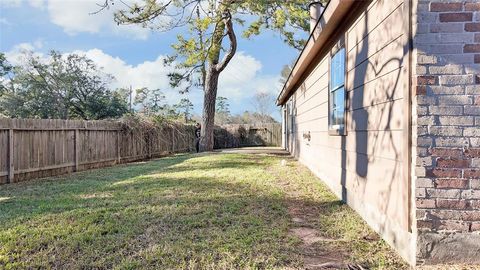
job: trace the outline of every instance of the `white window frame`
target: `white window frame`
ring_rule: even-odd
[[[346,103],[347,96],[346,85],[346,60],[347,56],[344,44],[343,39],[337,43],[331,51],[330,56],[329,67],[329,71],[328,75],[329,77],[328,98],[328,127],[330,135],[342,136],[346,135],[346,110],[347,112]],[[344,59],[343,67],[344,65],[343,76],[344,80],[342,85],[339,85],[332,89],[332,80],[331,82],[332,74],[332,60],[342,49],[344,52]],[[340,124],[332,124],[333,110],[332,105],[332,93],[339,91],[342,87],[344,92],[343,109],[344,107],[342,118],[343,116],[343,124],[339,125]]]

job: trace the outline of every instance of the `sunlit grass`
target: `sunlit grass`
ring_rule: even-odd
[[[382,241],[362,241],[363,234],[372,232],[351,209],[341,203],[307,170],[294,162],[289,162],[287,166],[280,166],[280,157],[231,154],[215,154],[211,155],[183,155],[146,162],[80,173],[68,176],[1,186],[0,194],[0,269],[35,268],[89,269],[93,268],[108,269],[163,269],[208,268],[213,269],[302,268],[302,257],[298,251],[299,241],[287,232],[293,225],[287,209],[294,202],[322,205],[314,215],[316,221],[311,225],[330,236],[343,240],[335,244],[351,253],[349,260],[375,267],[398,269],[405,266]],[[288,189],[282,183],[286,179],[291,181]]]

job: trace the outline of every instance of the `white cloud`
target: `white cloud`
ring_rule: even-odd
[[[238,52],[234,57],[231,62],[220,76],[218,92],[218,95],[226,97],[232,102],[239,103],[247,99],[252,99],[256,92],[265,92],[275,94],[277,94],[281,86],[279,83],[280,76],[274,75],[261,75],[262,66],[260,62],[253,57],[242,52]]]
[[[113,19],[113,14],[116,10],[116,6],[111,6],[113,8],[105,9],[100,12],[92,14],[101,8],[97,5],[102,1],[97,0],[67,1],[63,0],[48,0],[48,11],[52,22],[62,27],[67,34],[75,34],[81,32],[97,33],[104,32],[111,32],[139,39],[144,39],[148,38],[149,30],[136,25],[117,25]]]
[[[74,53],[85,55],[99,66],[103,68],[106,73],[113,75],[116,79],[112,84],[112,88],[128,87],[132,86],[133,89],[145,87],[152,89],[161,89],[164,93],[168,102],[172,104],[177,102],[181,97],[177,89],[171,89],[167,75],[172,69],[163,65],[164,56],[160,55],[154,60],[149,60],[137,65],[130,65],[120,58],[109,55],[98,49],[93,49],[86,51],[74,51]]]
[[[134,66],[128,64],[120,58],[109,55],[98,49],[94,49],[87,51],[77,51],[74,53],[84,54],[89,58],[96,62],[99,66],[104,67],[104,71],[115,76],[117,81],[111,86],[116,87],[128,87],[131,85],[134,89],[144,87],[152,89],[161,88],[165,94],[169,103],[176,103],[183,96],[179,94],[177,89],[171,89],[167,75],[172,69],[163,65],[164,56],[160,55],[155,60],[149,60]],[[218,90],[218,96],[227,97],[232,105],[239,105],[243,104],[242,111],[245,105],[251,105],[251,100],[256,92],[264,92],[277,94],[281,86],[278,82],[280,77],[276,75],[261,75],[262,64],[253,57],[243,52],[238,52],[224,71],[220,76]],[[199,90],[193,89],[189,95],[195,105],[201,106],[203,98],[203,92]]]
[[[92,49],[85,51],[79,50],[71,52],[74,53],[84,55],[95,62],[98,66],[102,67],[106,73],[111,74],[117,79],[110,84],[112,88],[128,87],[132,86],[133,89],[144,87],[152,89],[161,89],[164,93],[169,104],[176,104],[184,95],[179,94],[178,90],[170,87],[167,75],[172,69],[163,65],[164,56],[160,55],[155,59],[151,60],[147,60],[137,65],[131,65],[127,63],[122,59],[108,54],[99,49]],[[277,94],[281,86],[278,82],[280,77],[276,75],[261,75],[262,65],[257,59],[243,52],[238,52],[224,71],[220,76],[218,91],[218,96],[228,97],[231,106],[232,112],[241,112],[252,109],[252,100],[256,92],[264,92]],[[10,51],[6,53],[7,59],[12,63],[16,64],[20,63],[21,52],[25,50],[32,51],[40,49],[43,45],[41,41],[37,41],[32,43],[23,43],[16,46]],[[192,89],[188,96],[196,108],[197,113],[201,113],[201,108],[203,101],[203,91],[196,89]],[[40,53],[35,54],[41,57],[46,57]]]
[[[114,87],[127,87],[131,85],[134,88],[148,87],[153,89],[157,88],[164,89],[168,86],[167,76],[169,69],[163,66],[163,61],[164,57],[161,55],[152,61],[147,61],[135,66],[127,64],[125,61],[118,57],[114,57],[98,49],[94,49],[86,51],[76,51],[73,53],[84,54],[100,66],[103,67],[105,72],[115,76],[116,80],[113,84]]]
[[[221,75],[220,84],[227,85],[231,85],[242,84],[253,78],[261,69],[262,67],[261,63],[253,57],[241,51],[237,53]]]
[[[84,32],[91,33],[111,33],[137,39],[147,39],[151,31],[138,25],[118,25],[114,22],[113,13],[120,8],[128,8],[121,3],[131,4],[132,0],[118,1],[117,5],[114,5],[95,14],[92,14],[100,10],[100,5],[104,0],[15,0],[0,0],[2,6],[14,8],[21,7],[23,2],[31,6],[31,7],[47,11],[52,23],[61,27],[67,34],[72,35]]]
[[[7,60],[11,63],[15,65],[19,65],[23,63],[24,53],[27,52],[31,52],[35,55],[43,58],[43,54],[36,51],[42,48],[43,44],[42,40],[37,40],[32,43],[21,43],[16,45],[9,51],[5,53]]]

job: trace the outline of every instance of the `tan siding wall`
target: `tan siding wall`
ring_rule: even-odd
[[[347,115],[346,120],[347,136],[331,136],[328,132],[328,110],[329,54],[317,61],[316,65],[290,99],[294,106],[294,126],[289,143],[290,151],[325,181],[337,195],[345,200],[364,217],[371,226],[378,231],[410,261],[412,254],[411,234],[408,232],[409,226],[408,186],[405,182],[403,162],[404,136],[409,136],[403,131],[405,103],[403,97],[408,78],[407,65],[408,58],[405,54],[405,43],[408,32],[403,21],[408,15],[402,0],[380,0],[371,2],[344,32],[347,61],[346,65]],[[310,141],[303,138],[303,134],[310,132],[311,137]]]

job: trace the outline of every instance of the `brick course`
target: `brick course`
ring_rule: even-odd
[[[464,53],[479,53],[480,51],[480,44],[466,44],[464,47]]]
[[[439,15],[439,18],[440,22],[461,22],[472,21],[473,17],[473,13],[469,12],[467,13],[443,13]]]
[[[465,26],[465,31],[470,32],[480,32],[480,23],[466,23]]]
[[[435,182],[435,187],[438,188],[448,188],[463,189],[468,188],[469,182],[468,180],[464,179],[437,179]]]
[[[465,3],[465,11],[480,11],[480,3],[477,3],[474,2],[470,3]]]
[[[444,3],[438,2],[440,3],[432,3],[430,6],[430,11],[436,12],[455,11],[462,11],[463,7],[463,4],[461,3]]]
[[[469,0],[462,1],[422,0],[420,5],[429,7],[425,9],[419,6],[417,10],[420,20],[417,25],[422,31],[417,33],[413,40],[416,53],[413,57],[416,64],[414,69],[413,88],[417,90],[413,102],[415,109],[413,133],[415,149],[415,172],[417,230],[422,233],[443,234],[447,237],[448,232],[458,232],[466,234],[480,231],[480,21],[480,2]],[[462,47],[462,51],[458,52],[458,46]]]

